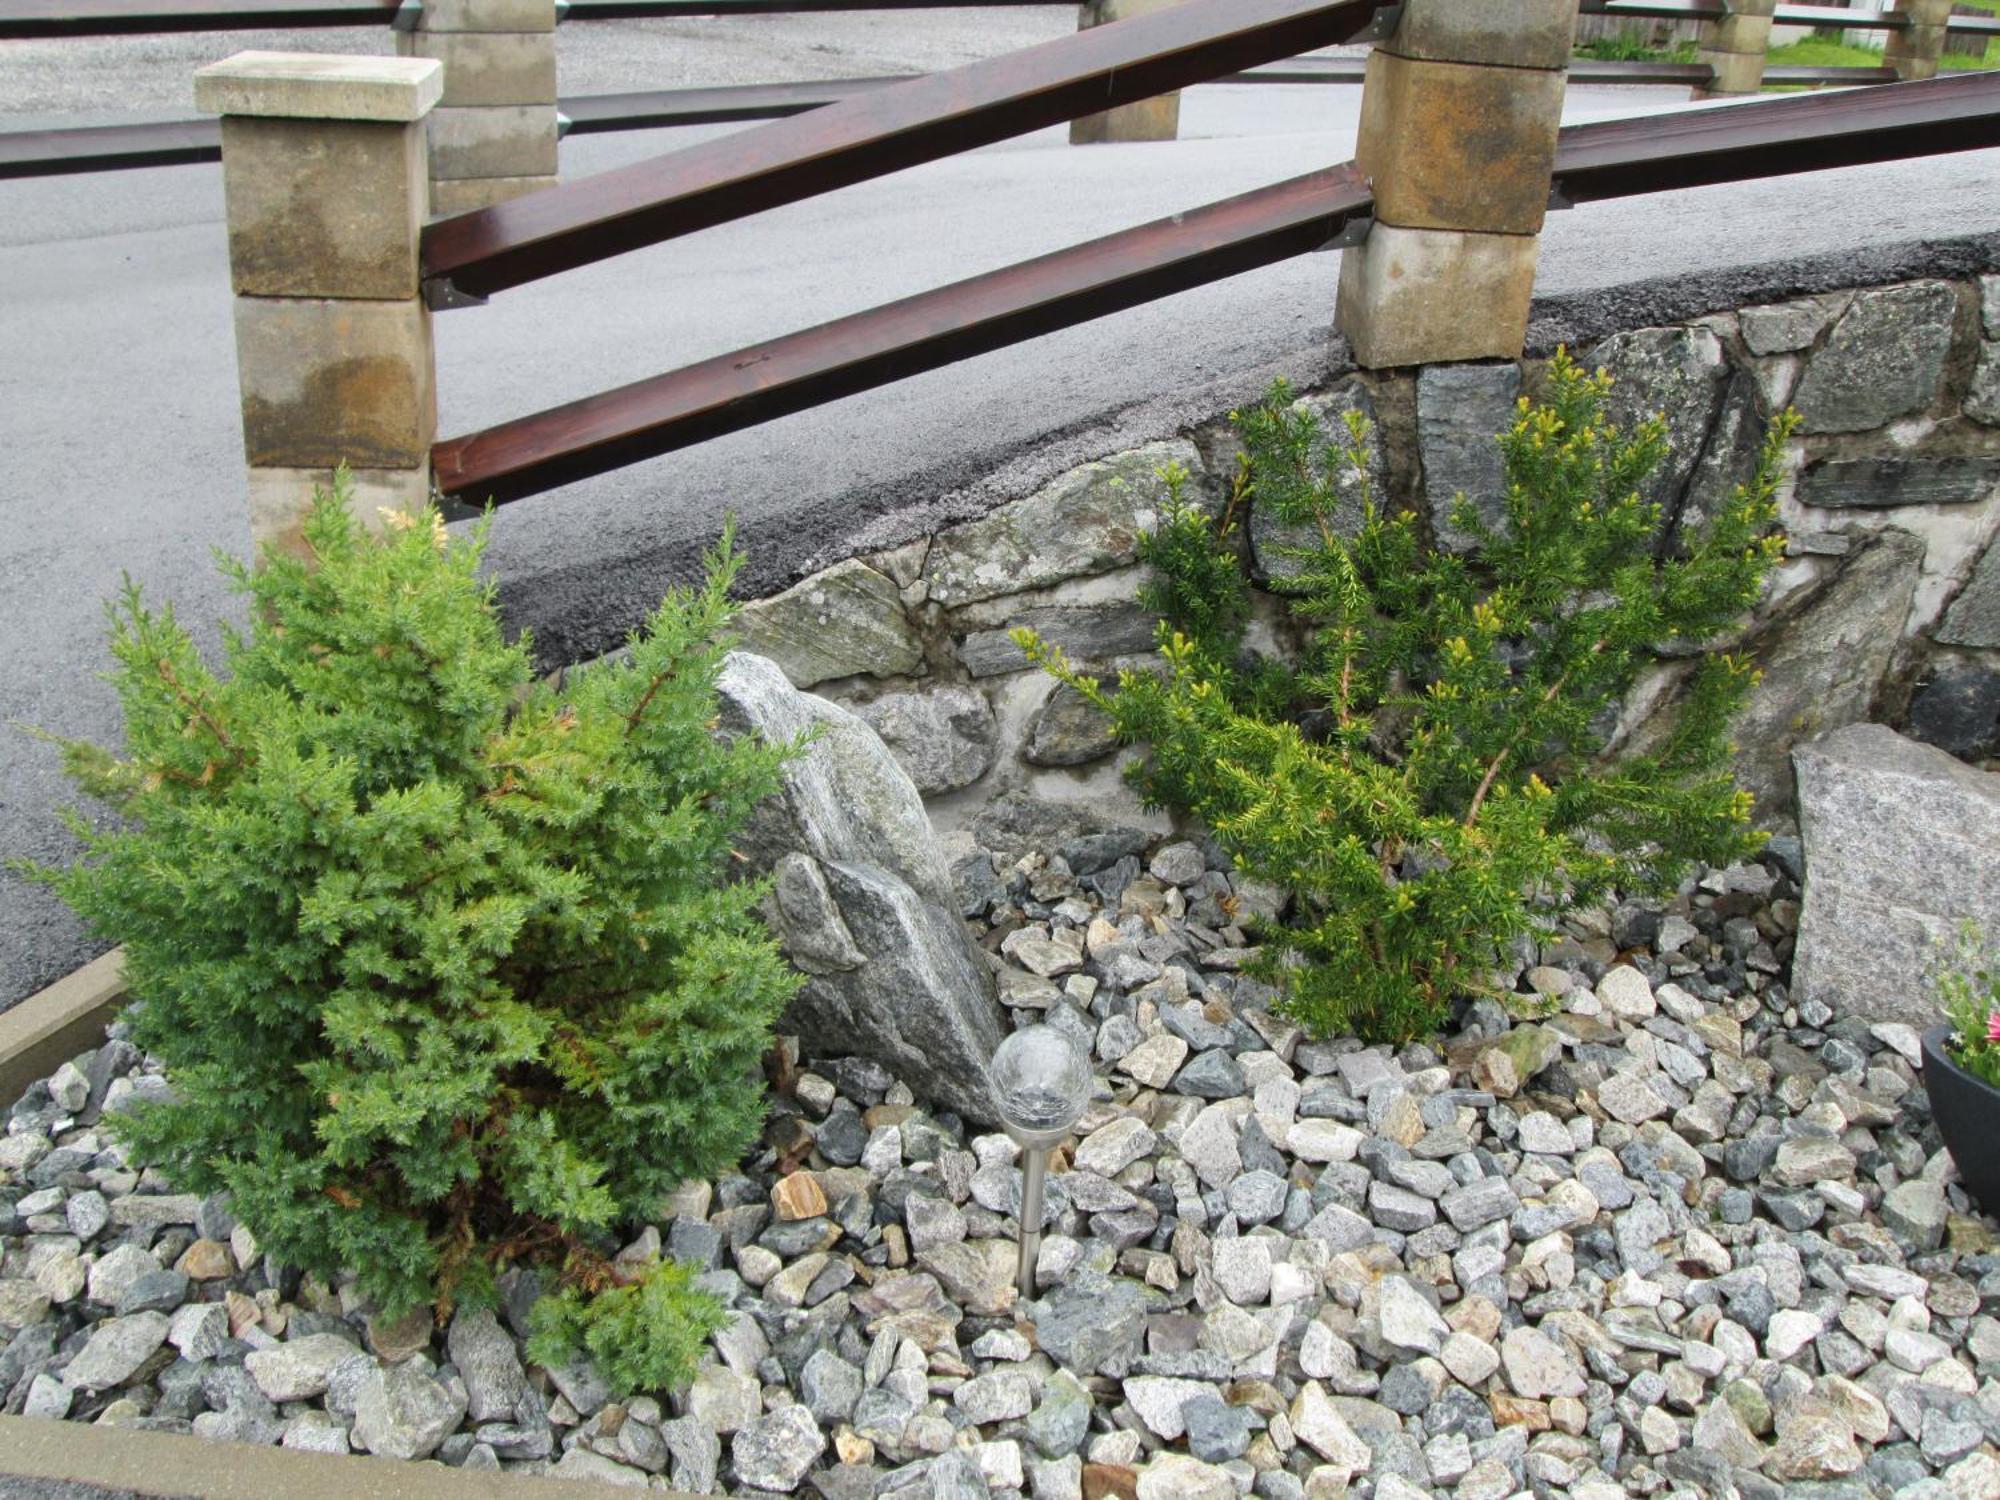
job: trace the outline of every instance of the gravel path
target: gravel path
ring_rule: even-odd
[[[337,1452],[360,1451],[716,1493],[1168,1500],[1501,1500],[1513,1496],[1968,1500],[2000,1494],[2000,1263],[1993,1221],[1968,1206],[1931,1127],[1909,1027],[1864,1025],[1792,1003],[1785,978],[1798,917],[1798,845],[1776,839],[1762,862],[1702,873],[1669,902],[1583,911],[1519,966],[1512,1005],[1478,1001],[1440,1046],[1311,1042],[1266,1009],[1270,992],[1242,976],[1245,916],[1279,909],[1271,891],[1232,881],[1213,848],[1113,830],[1022,853],[1005,809],[950,842],[958,891],[1019,1022],[1055,1025],[1095,1059],[1096,1097],[1054,1165],[1034,1300],[1012,1284],[1019,1177],[1013,1143],[931,1110],[875,1064],[809,1059],[742,1173],[690,1185],[621,1254],[688,1258],[737,1313],[685,1394],[615,1403],[590,1365],[538,1369],[519,1350],[535,1278],[510,1271],[499,1309],[386,1324],[351,1293],[274,1265],[221,1199],[197,1200],[128,1167],[102,1121],[165,1083],[117,1037],[28,1092],[0,1138],[0,1402],[7,1411]]]

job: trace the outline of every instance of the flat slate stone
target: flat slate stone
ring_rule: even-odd
[[[1867,508],[1876,509],[1921,505],[1964,504],[1987,498],[2000,483],[2000,457],[1980,456],[1925,459],[1895,456],[1825,462],[1809,466],[1800,480],[1798,499],[1805,505],[1833,509]]]
[[[1011,639],[1011,630],[1028,627],[1077,662],[1103,663],[1119,657],[1150,654],[1154,648],[1156,616],[1132,601],[1080,606],[1045,606],[1024,610],[1000,628],[971,630],[958,645],[959,659],[976,679],[1026,670],[1029,665],[1026,655]]]

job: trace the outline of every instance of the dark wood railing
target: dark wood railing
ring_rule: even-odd
[[[388,23],[399,9],[399,0],[10,0],[0,12],[0,40],[35,38],[195,31],[370,26]],[[1051,0],[568,0],[565,18],[579,21],[702,17],[779,13],[821,13],[961,7],[1006,7],[1046,4]],[[1715,20],[1728,13],[1719,0],[1580,0],[1580,14],[1639,19]],[[1906,28],[1908,17],[1895,12],[1845,9],[1826,5],[1780,5],[1774,17],[1778,24],[1890,30]],[[2000,35],[2000,17],[1952,15],[1946,26],[1955,33]]]
[[[1373,206],[1366,184],[1350,165],[1322,171],[1093,241],[434,445],[432,470],[441,493],[480,502],[526,496],[1201,284],[1340,243]],[[1774,98],[1676,114],[1565,127],[1561,134],[1551,199],[1557,206],[1920,155],[2000,146],[2000,74],[1973,73],[1864,91]]]
[[[434,224],[423,235],[425,279],[460,295],[477,297],[797,200],[1242,69],[1362,35],[1391,0],[1190,0],[1184,5],[1075,33],[1035,47],[902,82],[796,117],[552,188]]]

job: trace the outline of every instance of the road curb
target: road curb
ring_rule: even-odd
[[[105,954],[0,1013],[0,1105],[11,1105],[30,1085],[54,1071],[65,1061],[102,1043],[104,1030],[126,998],[123,970],[124,957],[122,947]]]

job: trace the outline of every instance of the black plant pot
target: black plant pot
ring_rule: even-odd
[[[2000,1217],[2000,1090],[1957,1064],[1944,1044],[1952,1029],[1941,1025],[1923,1034],[1924,1082],[1936,1123],[1968,1193],[1989,1213]]]

